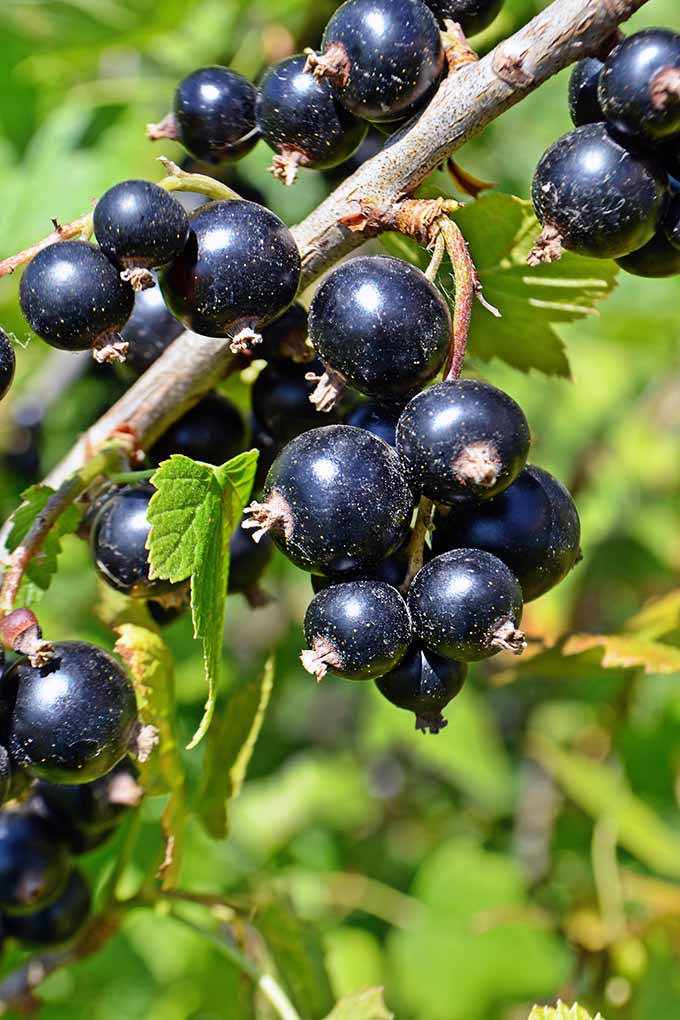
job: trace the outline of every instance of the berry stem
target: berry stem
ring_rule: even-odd
[[[435,504],[424,495],[420,501],[415,522],[408,549],[408,567],[405,578],[401,586],[401,592],[407,592],[413,579],[423,566],[424,548],[427,535],[430,528]]]
[[[202,194],[214,200],[237,200],[241,197],[238,193],[221,182],[206,175],[186,172],[165,156],[159,156],[158,160],[166,170],[167,176],[158,182],[159,186],[170,192],[177,191],[187,191]]]
[[[473,299],[479,284],[477,273],[464,237],[458,226],[447,217],[443,217],[439,222],[439,229],[444,238],[447,252],[451,262],[455,284],[455,299],[450,350],[444,370],[444,377],[447,381],[458,379],[461,373],[467,348]]]
[[[65,225],[57,224],[54,231],[30,247],[18,253],[0,261],[0,277],[12,274],[16,269],[32,260],[40,251],[56,242],[73,239],[89,239],[93,230],[93,218],[92,213],[88,213]]]
[[[437,236],[434,243],[434,248],[431,260],[424,274],[430,282],[434,283],[438,274],[446,249],[446,244],[444,239],[444,235],[440,232]]]
[[[150,479],[156,473],[156,468],[146,470],[122,472],[112,472],[108,473],[108,477],[111,482],[117,484],[133,484]]]

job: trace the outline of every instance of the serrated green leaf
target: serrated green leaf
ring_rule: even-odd
[[[471,202],[453,215],[465,237],[477,269],[485,298],[501,312],[501,318],[496,318],[477,303],[473,310],[468,347],[471,355],[487,361],[497,357],[521,371],[536,369],[548,375],[569,376],[570,372],[563,342],[553,327],[559,323],[571,322],[594,313],[598,303],[607,297],[615,285],[618,268],[615,262],[583,258],[566,252],[558,263],[530,268],[525,259],[541,229],[530,202],[510,195],[493,193]],[[423,249],[399,235],[385,234],[380,238],[388,250],[425,268],[430,256]],[[446,293],[451,289],[451,267],[445,259],[437,281]]]
[[[570,1007],[558,999],[555,1007],[545,1006],[534,1006],[529,1016],[528,1020],[604,1020],[599,1011],[593,1019],[588,1012],[576,1002]]]
[[[600,665],[605,668],[643,668],[646,674],[668,674],[680,672],[680,648],[632,635],[605,635],[575,634],[566,639],[561,650],[564,656],[578,655],[585,651],[596,649],[600,652]]]
[[[197,807],[197,812],[209,834],[219,840],[227,835],[228,803],[239,794],[270,698],[274,675],[274,661],[271,657],[267,662],[261,676],[231,692],[222,712],[210,728],[203,768],[203,779]]]
[[[77,529],[82,518],[83,507],[72,503],[60,515],[44,540],[41,549],[30,560],[25,571],[17,603],[27,606],[35,605],[49,587],[52,578],[57,570],[57,560],[61,550],[61,540],[64,535],[72,533]],[[21,544],[35,520],[45,507],[54,490],[47,485],[39,484],[31,487],[21,494],[23,502],[12,516],[12,525],[7,538],[7,548],[11,552]]]
[[[350,996],[345,997],[338,1002],[325,1020],[393,1020],[394,1015],[386,1006],[384,1000],[384,989],[380,987],[374,987]]]
[[[147,513],[151,528],[147,543],[151,568],[149,576],[178,581],[191,577],[191,605],[195,636],[202,644],[208,692],[203,718],[188,747],[194,748],[207,732],[213,715],[221,668],[224,606],[227,591],[230,537],[248,498],[255,472],[258,454],[255,449],[241,454],[219,467],[196,462],[182,455],[174,455],[160,466],[150,480],[157,490],[152,497]]]
[[[302,1020],[315,1020],[326,1015],[333,1008],[333,998],[324,960],[324,953],[317,929],[313,925],[305,923],[297,916],[288,900],[272,898],[262,905],[255,917],[254,924],[263,937],[278,971]]]
[[[613,768],[571,751],[565,750],[555,743],[537,734],[532,738],[531,753],[553,777],[568,796],[585,812],[595,819],[607,816],[616,828],[618,842],[648,867],[670,877],[680,878],[680,834],[664,822],[657,813],[631,791],[622,775]]]
[[[175,699],[172,655],[156,630],[136,623],[125,622],[114,628],[119,636],[115,646],[116,651],[126,663],[133,680],[137,701],[139,720],[143,726],[155,727],[158,741],[146,762],[139,762],[142,784],[149,794],[171,794],[161,819],[166,842],[166,853],[162,868],[164,889],[175,886],[180,867],[182,844],[187,817],[184,773],[175,733]]]

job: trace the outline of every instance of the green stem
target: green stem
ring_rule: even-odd
[[[101,891],[102,902],[107,905],[114,903],[116,899],[116,890],[122,876],[132,858],[137,843],[141,828],[141,810],[137,807],[130,818],[124,840],[110,873]]]
[[[168,191],[187,191],[202,194],[214,200],[240,199],[240,195],[223,183],[206,175],[190,173],[183,170],[173,162],[162,155],[159,159],[169,175],[158,182],[159,186]]]
[[[302,1020],[284,991],[272,975],[265,972],[234,946],[218,935],[195,924],[174,910],[170,910],[171,916],[178,921],[212,944],[215,948],[233,964],[250,978],[256,986],[268,1000],[281,1020]]]
[[[117,484],[131,484],[150,479],[155,473],[157,469],[153,469],[125,472],[115,472],[108,475],[110,481]]]
[[[420,500],[416,519],[408,548],[408,570],[401,588],[403,592],[407,591],[413,579],[422,567],[423,563],[425,541],[431,524],[434,507],[433,501],[424,496]]]

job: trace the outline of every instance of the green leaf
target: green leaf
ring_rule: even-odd
[[[27,606],[35,605],[49,587],[51,580],[57,569],[57,560],[61,550],[61,538],[65,535],[76,531],[82,518],[83,508],[77,504],[72,504],[62,512],[44,540],[41,549],[30,561],[26,567],[18,601]],[[12,525],[7,538],[7,547],[10,552],[14,551],[23,541],[36,518],[44,509],[54,490],[42,483],[31,487],[21,494],[23,502],[11,517]]]
[[[531,746],[532,754],[555,779],[565,792],[580,808],[594,819],[609,818],[616,828],[618,842],[648,867],[670,877],[680,878],[680,834],[667,825],[653,810],[630,790],[623,776],[611,767],[579,754],[563,749],[553,742],[535,734]]]
[[[526,257],[540,231],[531,203],[513,196],[493,192],[470,203],[453,215],[467,241],[480,278],[485,299],[499,309],[502,318],[496,318],[477,303],[473,310],[469,341],[469,354],[487,361],[497,357],[523,372],[535,368],[549,375],[570,376],[570,371],[563,343],[553,326],[562,323],[571,322],[595,313],[596,305],[610,294],[615,285],[618,268],[615,262],[589,259],[567,253],[558,262],[534,268],[527,265]],[[386,234],[380,239],[388,250],[425,268],[429,260],[428,252],[399,235]],[[450,264],[445,259],[438,281],[445,291],[451,290]]]
[[[302,1020],[315,1020],[326,1015],[332,1009],[333,1001],[329,978],[325,966],[323,948],[316,928],[298,918],[288,900],[271,898],[261,907],[255,918],[255,925],[264,938],[279,973]]]
[[[384,991],[382,987],[375,987],[341,999],[326,1018],[326,1020],[393,1020],[394,1014],[387,1009],[384,1000]]]
[[[218,840],[227,835],[227,813],[229,802],[239,794],[270,698],[273,685],[274,671],[274,661],[271,657],[267,662],[261,676],[231,692],[223,711],[210,728],[203,768],[203,780],[198,802],[197,811],[208,833]]]
[[[141,726],[152,727],[156,731],[157,743],[147,760],[140,763],[142,784],[149,795],[170,793],[161,821],[166,841],[166,854],[161,870],[165,889],[175,886],[180,866],[182,843],[187,816],[184,773],[175,735],[175,699],[172,655],[160,636],[155,630],[137,623],[125,622],[114,628],[119,636],[114,648],[128,666],[134,684]]]
[[[626,631],[642,636],[650,640],[656,640],[680,628],[680,589],[674,589],[660,597],[652,600],[626,622]]]
[[[188,747],[194,748],[207,732],[213,715],[222,662],[223,620],[228,578],[230,538],[248,498],[254,477],[258,453],[253,450],[241,454],[219,467],[196,462],[182,455],[174,455],[160,466],[151,480],[158,491],[152,496],[147,515],[152,528],[147,541],[151,567],[150,576],[179,581],[191,577],[191,605],[195,636],[202,644],[208,692],[203,718]]]
[[[534,1006],[529,1016],[528,1020],[604,1020],[599,1011],[594,1018],[582,1007],[576,1003],[570,1007],[558,999],[555,1007],[543,1006]]]
[[[567,656],[580,654],[591,649],[596,649],[601,652],[600,663],[602,667],[615,669],[636,667],[643,668],[646,674],[670,674],[680,671],[680,648],[641,638],[634,635],[605,635],[575,634],[566,639],[562,648],[562,654]]]

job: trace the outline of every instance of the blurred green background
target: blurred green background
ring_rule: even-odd
[[[256,675],[274,639],[279,651],[275,692],[225,844],[213,845],[193,826],[181,882],[188,889],[242,894],[273,890],[287,898],[309,940],[309,972],[295,995],[303,1016],[321,1020],[336,998],[381,983],[398,1020],[524,1020],[531,1002],[575,998],[612,1020],[680,1019],[680,677],[627,668],[603,668],[600,655],[540,656],[519,668],[501,657],[473,670],[465,690],[446,712],[450,725],[436,738],[413,733],[411,717],[388,706],[372,688],[331,679],[317,687],[299,667],[300,623],[310,593],[309,580],[277,558],[265,580],[276,601],[254,613],[236,596],[227,603],[226,688]],[[9,254],[49,232],[52,216],[63,222],[84,212],[105,188],[126,177],[160,178],[158,153],[182,159],[178,146],[148,144],[143,127],[168,111],[178,78],[202,63],[222,62],[255,79],[269,62],[317,43],[334,3],[328,0],[4,0],[0,12],[0,255]],[[559,590],[526,608],[527,634],[549,640],[571,630],[616,634],[646,600],[675,588],[680,564],[680,281],[646,281],[625,276],[598,316],[559,330],[571,361],[573,381],[521,374],[496,361],[471,367],[511,393],[525,408],[534,436],[533,460],[554,472],[575,492],[584,528],[584,561]],[[245,980],[215,950],[159,911],[138,910],[99,955],[52,976],[44,986],[44,1018],[159,1020],[269,1017]],[[111,370],[90,371],[64,393],[49,412],[37,463],[17,447],[8,412],[26,398],[42,402],[45,346],[30,338],[17,310],[17,278],[0,280],[0,321],[22,341],[17,382],[0,409],[0,449],[14,452],[0,474],[0,507],[7,514],[38,470],[46,470],[124,385]],[[459,155],[466,169],[526,198],[534,166],[547,145],[569,127],[565,75],[561,75],[491,126]],[[92,614],[97,590],[85,543],[67,538],[60,573],[40,610],[44,629],[52,638],[80,636],[110,646],[113,639]],[[271,208],[292,225],[314,207],[333,185],[327,177],[303,170],[295,187],[286,190],[266,172],[271,153],[261,144],[237,168],[234,180],[259,187]],[[200,717],[204,696],[200,656],[185,618],[166,630],[176,661],[181,736],[188,738]],[[507,0],[502,16],[477,42],[483,51],[545,6],[536,0]],[[158,851],[158,802],[148,802],[137,855],[127,878],[131,888]],[[650,0],[629,26],[663,25],[680,31],[678,0]],[[85,859],[94,884],[106,878],[118,844]],[[246,408],[247,387],[231,379],[227,390]],[[186,757],[189,777],[197,775],[200,750]],[[269,917],[269,939],[281,932],[283,920]],[[680,633],[667,626],[667,644],[680,645]]]

